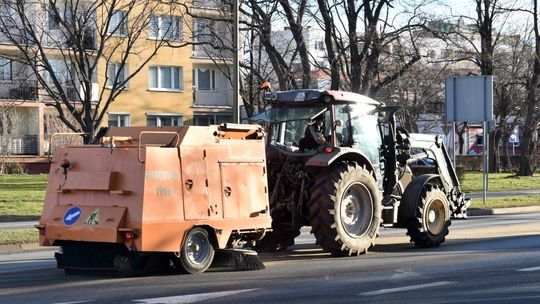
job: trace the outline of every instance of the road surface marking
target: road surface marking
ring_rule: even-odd
[[[383,289],[375,291],[362,293],[358,295],[369,296],[379,295],[383,294],[399,292],[404,291],[415,290],[425,288],[441,286],[452,284],[456,283],[455,282],[445,281],[439,281],[441,282],[436,282],[424,284],[406,286],[397,288]]]
[[[171,304],[192,303],[206,300],[221,297],[253,291],[258,289],[245,289],[243,290],[237,290],[220,292],[206,293],[176,296],[167,297],[153,298],[133,300],[135,302],[149,304]]]
[[[396,269],[395,272],[397,272],[396,274],[392,275],[391,279],[397,280],[398,279],[408,278],[415,277],[420,277],[421,275],[415,272],[410,268],[406,268],[408,269]]]
[[[540,265],[539,267],[535,267],[520,269],[518,271],[524,272],[539,271],[540,269]]]

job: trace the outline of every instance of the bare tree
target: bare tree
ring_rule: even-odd
[[[0,106],[0,175],[8,173],[8,166],[10,158],[14,155],[23,154],[22,137],[23,133],[21,130],[25,125],[25,117],[23,117],[20,111],[17,111],[17,103],[9,102]],[[19,165],[19,169],[22,170],[22,169]]]
[[[30,67],[39,84],[40,92],[49,105],[56,109],[58,116],[71,131],[86,133],[84,143],[92,142],[112,102],[126,88],[128,83],[154,56],[166,42],[181,35],[178,22],[170,22],[168,28],[160,28],[155,18],[159,15],[170,16],[177,14],[177,9],[173,2],[162,3],[158,1],[143,0],[111,1],[50,0],[46,1],[18,1],[2,0],[0,4],[2,13],[0,20],[0,37],[19,49],[19,55],[12,58]],[[150,40],[146,35],[153,29],[157,29],[160,34]],[[98,75],[103,75],[105,79],[100,88],[96,87]]]
[[[533,139],[539,127],[540,121],[540,114],[538,110],[538,88],[540,84],[540,38],[538,2],[533,0],[532,10],[528,11],[532,14],[533,38],[533,43],[534,47],[532,67],[528,78],[526,87],[527,89],[525,122],[523,129],[522,150],[520,160],[520,165],[518,175],[523,176],[528,176],[533,174],[535,169],[531,165],[531,157],[534,153],[536,148]]]
[[[393,61],[392,69],[386,69],[390,66],[383,63],[388,57],[388,51],[397,40],[411,38],[407,34],[414,29],[421,26],[421,22],[414,18],[414,14],[398,22],[396,17],[400,12],[393,7],[393,1],[389,0],[375,1],[356,1],[352,0],[340,1],[318,1],[318,11],[316,15],[324,26],[325,33],[325,42],[328,52],[328,58],[332,61],[330,73],[334,89],[340,78],[340,88],[369,95],[373,95],[390,83],[394,81],[421,58],[412,40],[408,42],[408,47],[401,50],[399,61]],[[334,66],[339,66],[339,72],[336,71]],[[338,65],[332,64],[339,61]]]
[[[495,108],[498,114],[498,126],[496,129],[494,142],[501,145],[501,160],[504,158],[505,168],[499,167],[508,171],[513,171],[513,166],[508,149],[508,145],[510,137],[518,123],[523,117],[523,101],[526,100],[526,90],[527,78],[533,51],[527,38],[529,29],[521,29],[515,31],[520,34],[508,35],[501,43],[506,46],[495,51],[494,72],[497,76],[497,84],[494,90],[494,94]]]
[[[303,21],[308,0],[298,0],[294,8],[291,2],[295,1],[283,0],[278,0],[283,9],[296,45],[296,51],[300,57],[302,74],[301,73],[302,81],[301,88],[309,88],[311,84],[311,68],[308,49],[304,38],[303,27]]]
[[[250,18],[250,26],[256,29],[258,36],[267,56],[268,56],[277,79],[280,90],[285,90],[297,87],[293,76],[291,65],[286,59],[287,55],[286,52],[291,52],[290,43],[289,41],[280,41],[281,48],[275,45],[275,39],[272,39],[274,34],[272,25],[279,14],[279,10],[280,6],[278,2],[271,3],[267,6],[263,6],[257,0],[247,0],[248,7],[243,8],[243,13]],[[294,53],[296,49],[293,48],[292,52]],[[282,47],[284,43],[286,47]]]
[[[386,102],[401,105],[404,111],[404,123],[406,128],[413,132],[431,130],[436,126],[441,126],[444,117],[442,111],[442,107],[444,99],[444,78],[449,75],[450,71],[444,68],[438,68],[434,66],[426,60],[422,60],[411,67],[396,80],[387,85],[383,90],[387,94],[378,94],[386,97]]]
[[[499,78],[501,74],[496,72],[497,61],[501,60],[505,57],[497,57],[497,53],[500,54],[504,53],[498,49],[508,48],[503,45],[506,37],[508,37],[508,26],[511,15],[512,7],[516,5],[516,1],[486,0],[476,0],[472,1],[476,8],[474,16],[458,15],[457,16],[451,15],[451,18],[457,19],[457,26],[453,27],[447,31],[438,33],[441,38],[449,44],[450,49],[456,50],[460,55],[450,59],[457,61],[469,61],[478,66],[481,75],[494,75],[494,81],[495,91],[499,91],[500,82]],[[495,123],[496,127],[490,132],[489,141],[489,157],[490,161],[489,168],[489,172],[498,172],[500,156],[498,148],[501,142],[503,132],[497,128],[505,123],[503,122],[507,119],[499,109],[505,109],[510,106],[505,103],[510,101],[506,98],[495,100],[494,112],[494,116],[500,119]]]

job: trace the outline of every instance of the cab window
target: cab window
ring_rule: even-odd
[[[357,105],[344,104],[335,106],[335,110],[336,120],[341,121],[336,126],[336,130],[337,146],[357,148],[366,155],[372,163],[379,163],[379,150],[382,143],[378,125],[377,114],[372,112],[376,106],[363,104]]]

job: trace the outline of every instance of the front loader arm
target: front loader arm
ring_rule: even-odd
[[[422,150],[425,154],[426,157],[433,159],[445,191],[449,197],[449,199],[453,204],[452,208],[453,217],[462,218],[466,217],[466,210],[470,203],[470,199],[465,199],[464,195],[460,188],[460,184],[454,167],[451,161],[442,139],[439,135],[429,135],[425,134],[411,133],[410,135],[411,149],[416,150]],[[413,156],[410,161],[415,161],[417,158]]]

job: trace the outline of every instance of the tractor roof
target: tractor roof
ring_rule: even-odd
[[[276,92],[267,93],[264,98],[273,106],[298,106],[308,104],[319,103],[358,103],[378,105],[382,105],[381,103],[366,96],[360,94],[344,91],[322,90],[317,90],[306,89],[302,90],[296,90]]]

